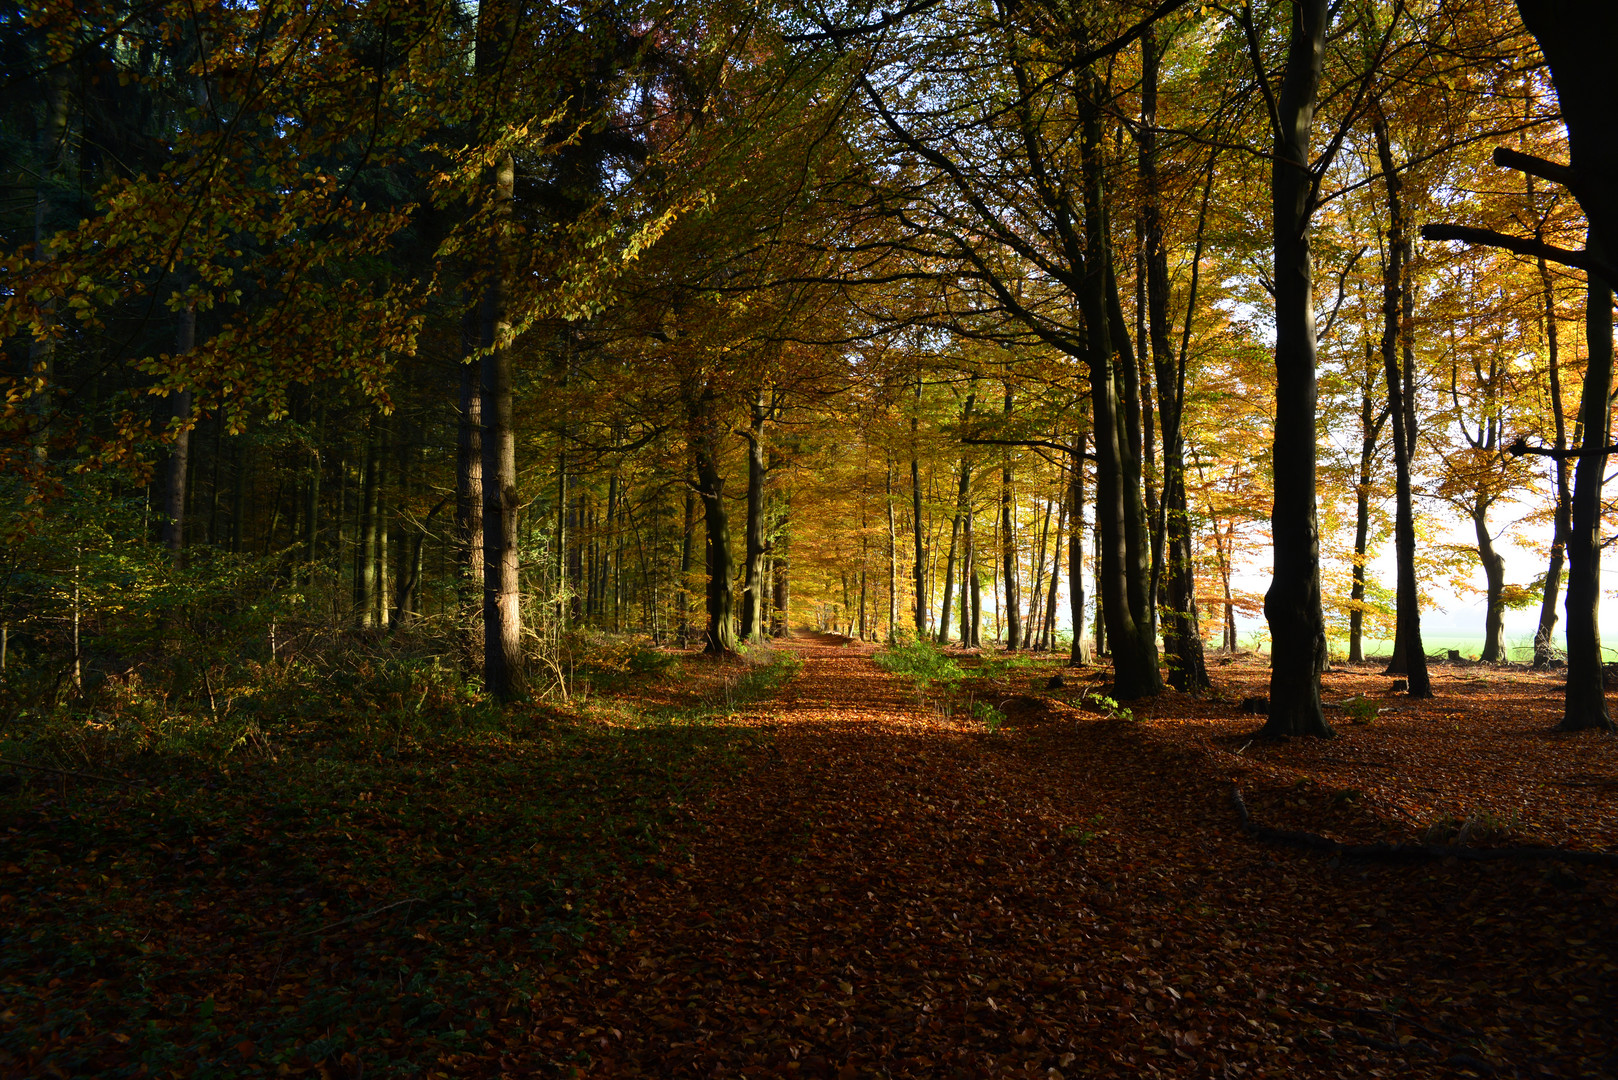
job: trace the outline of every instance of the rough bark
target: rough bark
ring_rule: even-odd
[[[1271,637],[1271,676],[1266,736],[1331,735],[1320,699],[1320,677],[1327,660],[1320,583],[1316,469],[1316,351],[1310,234],[1314,198],[1310,161],[1310,134],[1323,61],[1328,13],[1327,0],[1298,0],[1294,3],[1286,64],[1277,105],[1272,170],[1274,258],[1276,401],[1273,450],[1274,502],[1271,519],[1275,571],[1264,604]]]

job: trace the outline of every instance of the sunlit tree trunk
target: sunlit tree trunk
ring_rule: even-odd
[[[893,483],[893,464],[890,456],[887,463],[886,482],[886,500],[889,547],[889,592],[887,642],[891,644],[897,641],[898,601],[898,569],[897,536],[894,502]]]
[[[466,360],[461,364],[457,434],[456,513],[457,550],[460,567],[459,591],[463,605],[481,614],[483,571],[481,409],[482,399],[479,387],[479,366],[471,360],[472,339],[468,333]]]
[[[750,642],[762,641],[765,633],[765,613],[767,606],[763,578],[764,533],[765,425],[768,412],[763,389],[755,392],[750,403],[750,423],[746,433],[748,446],[748,476],[743,574],[744,582],[741,609],[741,639]]]
[[[1084,469],[1086,434],[1083,430],[1075,432],[1071,456],[1070,497],[1071,540],[1069,546],[1069,572],[1070,612],[1073,634],[1069,657],[1069,666],[1082,666],[1089,662],[1084,640],[1085,620],[1083,576],[1085,474]]]
[[[497,241],[495,262],[483,301],[481,382],[484,579],[484,678],[486,690],[502,701],[519,697],[525,688],[521,635],[518,535],[518,497],[512,388],[512,350],[504,244]],[[514,193],[515,165],[511,155],[501,158],[493,170],[493,197],[501,219],[509,216]]]
[[[1010,454],[1008,450],[1002,458],[1000,497],[1000,537],[1004,603],[1005,645],[1007,650],[1015,650],[1021,642],[1021,620],[1014,513],[1013,476]],[[1004,413],[1009,416],[1013,407],[1013,393],[1011,385],[1007,380],[1004,391]]]
[[[913,571],[914,599],[914,623],[918,642],[926,641],[928,637],[930,599],[927,585],[926,562],[922,497],[920,485],[919,442],[918,432],[922,390],[922,380],[918,373],[915,392],[915,409],[911,418],[910,466],[912,505],[912,525],[914,552]]]
[[[1274,260],[1276,399],[1273,454],[1274,504],[1271,519],[1275,571],[1264,601],[1271,639],[1271,673],[1266,736],[1331,735],[1320,699],[1320,677],[1327,661],[1320,581],[1316,473],[1316,350],[1310,233],[1314,200],[1310,134],[1323,62],[1328,14],[1327,0],[1297,0],[1293,3],[1287,60],[1279,95],[1272,165]]]

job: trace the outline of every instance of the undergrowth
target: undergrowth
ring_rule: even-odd
[[[12,722],[0,735],[0,757],[57,771],[0,769],[0,811],[7,821],[0,928],[0,1073],[125,1076],[181,1070],[192,1076],[228,1076],[329,1063],[352,1074],[421,1074],[434,1068],[424,1049],[450,1054],[495,1032],[594,928],[609,927],[614,884],[635,866],[668,873],[666,826],[679,808],[737,766],[755,733],[710,721],[773,691],[797,670],[794,656],[762,654],[734,667],[704,699],[677,708],[639,707],[626,698],[495,708],[456,670],[430,658],[357,647],[340,662],[304,660],[210,673],[200,702],[175,710],[128,680],[73,706]],[[681,657],[633,649],[602,661],[619,685],[680,675]]]

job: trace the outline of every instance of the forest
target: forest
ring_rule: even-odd
[[[1602,0],[700,0],[0,1],[0,1075],[1612,1076],[1618,759],[1599,621],[1608,500],[1618,211],[1618,10]],[[1476,592],[1484,610],[1475,656],[1424,641],[1422,616]],[[1508,612],[1535,619],[1532,639],[1509,640]]]

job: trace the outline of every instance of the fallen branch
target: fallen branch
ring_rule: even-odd
[[[42,772],[64,777],[70,777],[117,784],[129,787],[139,787],[139,782],[117,778],[66,770],[14,761],[9,759],[0,759],[0,768],[5,766]]]
[[[422,898],[410,897],[381,906],[337,921],[317,929],[303,932],[294,936],[300,937],[320,934],[352,922],[360,921],[398,907],[416,903],[426,903]]]
[[[1618,866],[1618,853],[1587,851],[1550,847],[1516,847],[1478,848],[1456,845],[1391,843],[1347,844],[1309,832],[1268,828],[1253,823],[1239,788],[1232,786],[1232,798],[1244,833],[1264,842],[1315,852],[1335,857],[1387,862],[1409,862],[1450,858],[1474,861],[1561,861],[1606,866]]]

